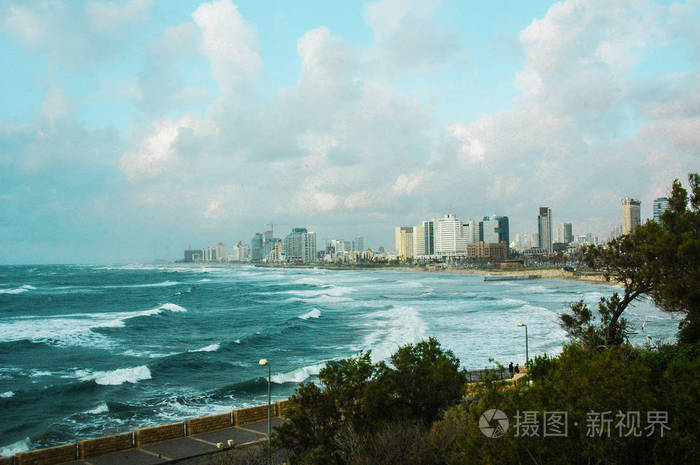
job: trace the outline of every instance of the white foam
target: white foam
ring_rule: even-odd
[[[109,408],[106,402],[103,402],[94,408],[89,410],[87,410],[82,413],[91,414],[100,414],[109,412]]]
[[[240,339],[236,339],[235,341],[234,339],[234,343],[238,344],[242,344],[241,343]]]
[[[369,321],[365,322],[365,326],[373,329],[364,337],[364,349],[372,349],[372,359],[376,361],[387,360],[400,346],[416,343],[426,339],[427,325],[415,308],[408,306],[395,306],[390,309],[372,313],[366,317]]]
[[[29,285],[24,285],[22,286],[17,288],[7,289],[0,289],[0,294],[20,294],[26,292],[30,290],[36,290],[36,287]]]
[[[220,344],[216,343],[197,349],[192,350],[189,352],[211,352],[218,351],[220,348]]]
[[[423,287],[425,286],[421,283],[417,281],[403,281],[399,283],[398,282],[398,287],[407,288],[418,288]]]
[[[12,391],[7,391],[5,392],[0,394],[0,398],[9,398],[14,397],[15,393]]]
[[[7,457],[11,456],[17,453],[29,450],[31,445],[31,441],[29,437],[27,437],[24,439],[13,443],[6,446],[0,447],[0,456]]]
[[[293,294],[302,297],[310,298],[322,296],[339,297],[343,296],[350,293],[354,292],[356,289],[348,287],[338,286],[329,286],[321,289],[305,290],[294,290],[284,291],[284,293]]]
[[[551,290],[541,285],[531,285],[525,287],[524,290],[528,292],[539,293],[546,293],[550,291]]]
[[[172,312],[187,312],[186,308],[180,306],[176,304],[170,303],[166,303],[157,308],[160,310],[168,310]]]
[[[49,371],[35,370],[31,373],[30,377],[37,377],[50,376],[53,374]]]
[[[0,342],[8,342],[26,339],[36,342],[48,342],[60,346],[110,346],[110,342],[104,335],[91,330],[101,328],[119,328],[125,326],[125,321],[133,318],[157,315],[164,311],[177,312],[187,312],[185,308],[172,303],[167,303],[155,308],[147,310],[128,312],[113,312],[57,315],[50,317],[36,315],[30,316],[12,317],[0,322]]]
[[[300,383],[312,376],[317,376],[321,369],[325,367],[326,363],[321,363],[304,367],[285,373],[272,376],[271,381],[276,384],[293,383]]]
[[[506,298],[498,301],[498,303],[505,305],[525,305],[528,303],[525,301],[517,299]]]
[[[320,310],[316,308],[314,308],[314,309],[305,314],[299,316],[298,318],[305,320],[311,318],[319,318],[321,314]]]
[[[97,384],[104,385],[120,385],[126,383],[135,383],[142,380],[152,379],[150,370],[147,366],[143,365],[141,366],[118,369],[112,371],[88,373],[83,371],[76,372],[80,379],[84,381],[94,380]]]
[[[293,281],[293,284],[308,285],[312,285],[321,286],[325,284],[322,280],[316,278],[308,277],[303,277]]]
[[[212,280],[208,278],[202,278],[204,279],[199,279],[198,282],[211,282]]]

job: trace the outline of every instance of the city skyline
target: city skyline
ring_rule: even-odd
[[[247,241],[269,221],[287,229],[303,226],[323,237],[365,236],[366,246],[391,248],[395,225],[410,225],[451,212],[475,220],[495,212],[509,217],[512,238],[539,230],[533,207],[548,206],[553,212],[552,237],[561,222],[572,222],[575,235],[588,233],[603,238],[620,225],[620,200],[627,197],[641,200],[641,221],[652,217],[653,200],[668,196],[671,182],[696,169],[700,140],[698,3],[583,0],[517,2],[511,5],[478,2],[399,0],[324,2],[88,0],[71,2],[7,1],[0,5],[0,57],[9,65],[3,76],[0,131],[0,263],[118,263],[178,257],[186,244]]]

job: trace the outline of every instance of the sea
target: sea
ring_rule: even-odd
[[[0,455],[116,433],[267,402],[267,368],[257,364],[262,357],[270,360],[273,401],[290,397],[299,383],[316,381],[320,369],[329,361],[347,358],[369,349],[374,360],[387,360],[398,347],[433,337],[458,357],[463,368],[474,369],[525,362],[525,332],[518,322],[527,323],[530,355],[559,353],[567,336],[558,323],[558,315],[579,298],[591,305],[620,289],[614,286],[566,280],[544,280],[487,282],[479,275],[383,269],[373,270],[339,270],[169,264],[165,265],[120,265],[0,266]],[[626,312],[637,344],[660,340],[673,341],[679,320],[642,299]]]

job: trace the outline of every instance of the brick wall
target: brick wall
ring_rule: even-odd
[[[290,405],[290,401],[288,400],[283,400],[285,401],[280,401],[276,402],[277,406],[277,408],[276,412],[277,416],[284,416],[286,411],[289,407]]]
[[[80,457],[84,458],[96,456],[116,451],[128,449],[132,447],[132,432],[86,440],[79,441]]]
[[[231,415],[229,411],[228,413],[197,418],[186,420],[187,428],[187,435],[192,435],[204,432],[213,431],[230,427],[232,426],[231,421]]]
[[[267,419],[268,411],[267,405],[262,405],[260,406],[250,407],[234,411],[235,420],[237,425],[242,425],[262,420]],[[272,409],[271,413],[273,417],[275,414],[275,405],[272,405]]]
[[[20,453],[16,454],[17,465],[52,465],[75,460],[76,456],[76,444],[68,444],[65,445],[42,449]]]
[[[184,422],[179,422],[170,424],[139,429],[134,431],[136,447],[177,438],[184,437]]]

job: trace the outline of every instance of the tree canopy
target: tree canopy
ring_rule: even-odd
[[[606,244],[588,246],[581,253],[581,260],[591,268],[602,271],[607,279],[619,283],[623,288],[622,296],[615,292],[611,298],[602,298],[599,304],[597,320],[582,300],[571,306],[571,313],[562,315],[561,322],[571,337],[588,346],[615,345],[626,341],[630,331],[622,315],[626,308],[634,301],[644,295],[650,296],[659,307],[668,311],[684,313],[684,318],[679,327],[679,341],[692,342],[700,340],[700,204],[700,175],[689,174],[690,198],[678,179],[673,182],[669,199],[669,208],[660,216],[660,222],[648,221],[631,233],[614,239]]]

